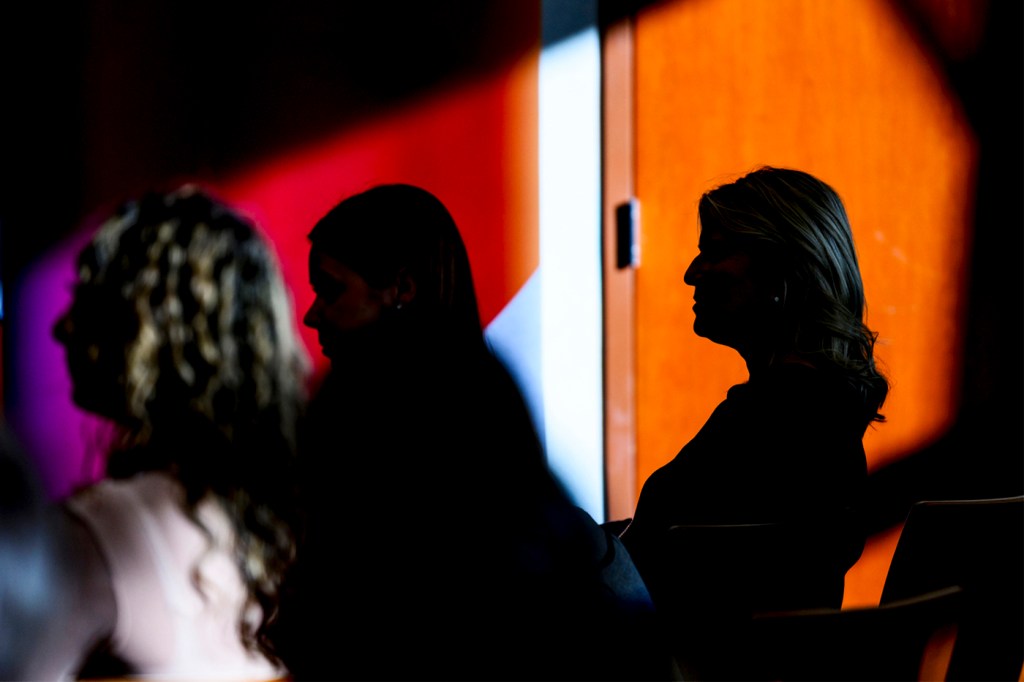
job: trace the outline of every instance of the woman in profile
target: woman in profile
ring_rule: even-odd
[[[317,222],[310,233],[309,277],[316,296],[303,321],[315,331],[332,369],[311,403],[302,444],[308,528],[282,609],[281,628],[290,645],[281,652],[297,679],[418,679],[473,680],[668,679],[670,658],[657,641],[650,597],[618,538],[607,534],[570,499],[551,472],[530,415],[515,382],[485,342],[468,254],[451,214],[439,199],[421,187],[388,183],[344,199]]]
[[[694,288],[694,333],[736,350],[745,361],[750,378],[731,388],[704,425],[670,462],[654,472],[644,483],[632,520],[621,536],[660,609],[680,632],[674,640],[686,649],[679,659],[685,671],[696,677],[742,677],[742,650],[732,629],[756,612],[842,606],[845,574],[863,550],[864,535],[855,516],[866,479],[866,461],[862,438],[869,424],[883,421],[881,410],[889,384],[877,368],[873,352],[876,335],[864,322],[866,303],[852,233],[843,203],[832,187],[804,171],[765,166],[705,193],[699,201],[700,251],[684,273],[684,282]]]
[[[115,427],[105,478],[65,499],[60,548],[67,571],[62,589],[70,596],[56,634],[47,639],[32,677],[47,678],[97,674],[182,679],[275,679],[287,675],[266,636],[267,623],[275,616],[282,577],[294,554],[292,477],[296,421],[302,409],[308,363],[297,337],[289,299],[272,250],[249,220],[195,186],[186,186],[164,194],[152,193],[126,203],[107,220],[78,257],[78,277],[70,307],[56,322],[53,334],[64,347],[76,405],[109,420]]]

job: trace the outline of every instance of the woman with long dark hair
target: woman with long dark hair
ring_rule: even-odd
[[[311,404],[303,433],[304,496],[308,522],[282,611],[282,637],[291,644],[281,651],[297,679],[543,680],[668,679],[671,660],[656,635],[650,597],[622,545],[573,502],[548,467],[544,450],[518,386],[484,339],[468,252],[447,206],[426,189],[406,184],[387,184],[344,198],[310,231],[310,280],[316,296],[303,321],[315,331],[332,369]]]

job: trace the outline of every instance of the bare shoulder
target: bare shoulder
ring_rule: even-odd
[[[58,522],[63,540],[62,551],[65,556],[64,580],[75,588],[74,602],[69,604],[79,610],[90,611],[89,620],[93,622],[92,632],[97,636],[109,636],[116,617],[116,606],[109,567],[93,532],[76,516],[62,508]]]
[[[91,531],[62,505],[56,505],[49,519],[52,541],[49,554],[52,565],[48,569],[50,604],[46,625],[37,640],[36,652],[29,664],[28,677],[32,679],[73,679],[91,651],[110,636],[116,619],[116,605],[106,561]]]

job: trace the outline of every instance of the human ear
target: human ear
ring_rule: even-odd
[[[395,287],[394,306],[399,309],[409,304],[415,299],[416,293],[416,283],[413,277],[406,269],[402,269],[399,273]]]
[[[787,294],[787,284],[785,278],[782,278],[779,284],[771,288],[770,301],[777,306],[785,306]]]

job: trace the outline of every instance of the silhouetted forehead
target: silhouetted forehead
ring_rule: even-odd
[[[325,277],[335,279],[343,279],[354,273],[351,267],[347,265],[344,261],[317,248],[313,248],[310,252],[309,263],[310,275],[311,279],[317,277]]]
[[[741,241],[737,235],[722,228],[722,226],[715,222],[706,223],[701,225],[698,246],[703,249],[713,245],[718,247],[738,245]]]

